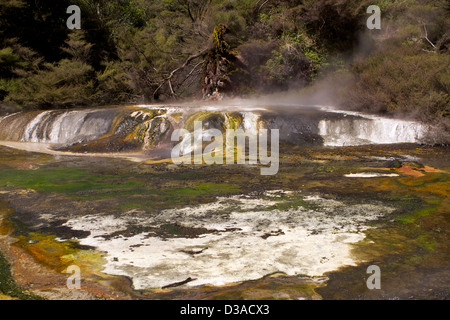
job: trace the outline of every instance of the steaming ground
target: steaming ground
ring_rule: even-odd
[[[159,288],[191,278],[188,286],[206,285],[222,285],[260,278],[271,273],[282,272],[291,275],[319,276],[345,265],[353,265],[357,262],[351,253],[351,244],[364,239],[363,231],[367,229],[366,223],[392,212],[393,208],[370,204],[349,204],[316,196],[305,197],[282,191],[266,193],[263,197],[247,196],[220,197],[213,203],[162,211],[156,217],[149,217],[135,210],[121,216],[103,215],[90,215],[68,221],[65,225],[73,229],[91,231],[91,235],[79,241],[83,245],[94,246],[105,253],[107,261],[104,272],[115,275],[124,275],[131,278],[136,289]],[[193,232],[163,236],[153,231],[168,225]],[[283,210],[276,206],[283,203],[284,197],[300,197],[303,205]],[[138,232],[128,232],[137,226],[148,231]]]

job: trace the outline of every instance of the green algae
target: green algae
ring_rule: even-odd
[[[16,283],[11,272],[10,264],[4,256],[0,250],[0,299],[2,295],[6,298],[18,299],[23,300],[39,300],[43,298],[28,292],[19,286]],[[3,201],[0,201],[0,213],[2,216],[0,220],[0,234],[6,234],[10,231],[11,225],[8,220],[8,218],[12,211]]]
[[[413,223],[422,217],[427,216],[433,213],[436,209],[435,207],[431,208],[428,208],[419,210],[406,214],[403,215],[397,218],[397,220],[406,223]]]
[[[295,209],[300,207],[307,208],[312,208],[314,205],[310,202],[305,201],[302,196],[298,195],[294,196],[288,195],[282,195],[278,197],[264,197],[264,199],[278,202],[274,205],[266,208],[266,210],[272,210],[277,209],[275,210],[285,211],[291,209]]]
[[[168,196],[172,195],[184,197],[188,196],[207,195],[226,195],[236,193],[240,191],[240,187],[236,185],[230,184],[205,183],[201,183],[193,187],[173,189],[174,190],[166,190],[165,192]]]
[[[225,124],[226,128],[224,129],[229,129],[238,130],[242,123],[242,115],[236,112],[232,112],[234,113],[226,114],[225,115]]]
[[[79,244],[77,240],[72,239],[61,241],[55,235],[39,232],[31,232],[24,235],[18,236],[18,243],[16,244],[24,249],[37,261],[41,264],[61,273],[65,273],[68,267],[72,265],[76,265],[84,270],[85,274],[89,273],[90,274],[97,273],[102,267],[104,260],[100,253],[90,249],[85,249],[81,246]]]
[[[169,208],[181,203],[198,203],[212,201],[214,196],[234,194],[242,191],[238,184],[206,182],[204,174],[200,172],[183,172],[167,177],[167,175],[149,173],[143,174],[137,174],[133,172],[111,174],[107,172],[93,172],[85,168],[44,167],[36,170],[2,170],[0,178],[0,187],[5,187],[11,189],[18,188],[31,189],[41,192],[62,194],[81,201],[97,201],[110,199],[114,201],[117,209],[142,209],[153,212],[156,208]],[[181,181],[190,181],[186,187],[178,187]]]
[[[207,233],[212,233],[209,230],[200,228],[190,228],[178,225],[179,224],[164,224],[160,226],[160,228],[162,232],[172,236],[182,237],[187,238],[194,238]]]
[[[175,113],[171,113],[170,116],[175,122],[179,123],[183,118],[183,113],[179,112],[173,112]]]
[[[0,293],[8,297],[23,300],[42,300],[42,298],[38,296],[31,293],[27,292],[18,286],[15,281],[12,275],[10,270],[10,266],[8,262],[5,258],[0,251]]]
[[[145,123],[142,123],[137,126],[134,132],[127,137],[127,140],[131,140],[134,141],[139,144],[143,144],[145,141],[145,136],[150,127],[149,124]]]
[[[200,183],[190,187],[178,188],[150,189],[141,190],[141,195],[128,198],[125,203],[118,205],[117,208],[122,209],[143,209],[147,211],[155,210],[157,208],[171,208],[176,205],[183,203],[201,203],[213,201],[214,197],[239,193],[241,190],[240,186],[232,184]]]
[[[424,232],[418,236],[415,240],[417,244],[420,248],[424,249],[427,251],[434,251],[436,247],[436,240],[434,240],[432,236]]]
[[[448,230],[448,212],[447,208],[448,200],[436,199],[434,195],[425,193],[420,197],[408,195],[403,198],[397,195],[389,198],[397,204],[400,211],[385,219],[377,222],[374,227],[365,232],[367,238],[353,245],[353,253],[360,259],[365,262],[353,267],[347,267],[327,275],[330,279],[325,287],[318,288],[318,293],[326,299],[448,299],[448,283],[446,276],[448,268],[447,233],[441,230]],[[381,268],[382,276],[382,290],[368,290],[363,279],[368,277],[366,270],[369,265],[376,265]],[[346,291],[341,290],[343,281],[345,284]]]
[[[28,254],[37,262],[61,273],[66,273],[67,267],[75,264],[84,270],[85,275],[100,273],[104,260],[101,253],[96,251],[89,247],[81,246],[77,240],[73,239],[61,240],[54,234],[38,231],[31,231],[30,228],[19,220],[11,217],[12,210],[10,210],[7,216],[5,216],[2,222],[2,227],[6,230],[0,230],[4,234],[11,234],[16,240],[13,245],[22,249]],[[41,299],[34,295],[30,295],[29,299]],[[8,279],[2,274],[0,274],[0,282],[4,279]],[[0,273],[8,271],[2,266]],[[22,296],[18,299],[28,299],[27,297]]]
[[[19,240],[18,245],[25,249],[39,262],[57,271],[62,272],[69,266],[75,262],[73,261],[63,260],[62,256],[74,255],[79,250],[77,242],[73,240],[59,241],[56,236],[39,232],[31,232],[24,235],[17,236]]]
[[[51,193],[61,193],[70,195],[79,199],[98,199],[105,198],[122,197],[130,195],[144,195],[151,196],[158,195],[167,200],[171,198],[177,197],[181,200],[193,196],[230,194],[240,192],[240,187],[234,184],[201,182],[188,187],[179,188],[161,187],[155,188],[148,182],[152,177],[152,175],[144,175],[140,177],[136,177],[132,174],[117,174],[93,173],[83,168],[68,168],[48,167],[35,170],[2,170],[0,178],[0,187],[33,189],[40,192]],[[201,177],[202,175],[198,173],[184,173],[179,176],[174,175],[174,180],[185,180],[195,176]]]
[[[136,181],[124,181],[125,176],[115,175],[104,175],[88,173],[87,169],[50,167],[48,168],[40,168],[36,170],[2,170],[0,178],[0,186],[5,187],[17,187],[37,190],[43,192],[52,192],[74,194],[83,191],[90,190],[99,191],[125,189],[134,188],[143,184]]]
[[[214,112],[202,111],[201,112],[197,112],[191,115],[186,119],[185,123],[184,128],[190,131],[194,131],[194,125],[196,121],[202,122],[202,124],[210,123],[214,123],[219,128],[224,128],[225,118],[223,114],[218,112]]]
[[[434,184],[440,182],[447,182],[448,180],[448,174],[444,173],[429,173],[423,177],[415,178],[417,177],[403,177],[395,180],[398,184],[399,186],[416,187],[422,187],[426,186],[430,184]]]

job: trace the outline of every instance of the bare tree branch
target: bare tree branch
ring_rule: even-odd
[[[262,4],[261,5],[258,10],[258,12],[261,11],[262,8],[266,5],[269,0],[267,0]]]
[[[196,21],[192,14],[190,9],[190,5],[188,1],[187,4],[187,8],[188,14],[192,21],[193,22],[195,22]]]
[[[173,70],[168,77],[164,79],[154,92],[153,96],[155,97],[158,92],[166,82],[168,83],[170,92],[172,96],[176,96],[176,95],[173,88],[172,81],[173,78],[176,73],[182,70],[187,67],[190,63],[192,61],[207,53],[210,49],[209,47],[198,53],[187,58],[183,65]],[[189,77],[193,72],[197,66],[190,72]]]
[[[431,45],[434,49],[437,49],[437,47],[429,40],[427,31],[426,26],[425,24],[423,25],[425,33],[425,38]]]
[[[196,64],[185,78],[179,83],[178,87],[181,87],[187,79],[188,79],[192,76],[195,71],[200,65],[204,64],[205,61],[201,60],[203,61],[201,61],[197,64]]]

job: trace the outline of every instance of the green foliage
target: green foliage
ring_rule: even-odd
[[[81,61],[64,59],[56,64],[45,64],[46,69],[40,70],[36,73],[30,76],[23,78],[11,80],[12,84],[8,86],[9,92],[6,101],[10,100],[25,106],[32,105],[37,105],[42,107],[55,106],[66,104],[80,104],[88,102],[93,89],[93,83],[91,76],[93,69]]]
[[[15,54],[14,53],[12,48],[10,47],[6,47],[8,48],[1,49],[0,52],[0,68],[3,69],[9,68],[17,66],[17,65],[19,61],[19,57]]]
[[[65,13],[68,6],[71,4],[69,0],[58,0],[60,1],[44,0],[37,1],[31,0],[9,0],[0,2],[0,39],[1,47],[12,38],[18,38],[20,45],[28,47],[40,55],[45,57],[48,62],[53,62],[58,60],[62,57],[60,52],[56,49],[63,44],[68,32],[65,22],[66,17]]]
[[[349,88],[347,96],[342,104],[357,110],[363,110],[369,112],[380,112],[401,115],[431,123],[435,126],[436,136],[427,138],[434,143],[444,143],[449,140],[450,124],[450,79],[448,71],[450,67],[450,57],[448,47],[448,27],[450,23],[449,15],[444,12],[442,1],[393,1],[383,3],[387,19],[385,23],[393,32],[384,32],[382,39],[377,42],[375,47],[367,58],[356,62],[350,69],[354,77],[354,82]]]
[[[89,58],[93,44],[89,43],[85,41],[85,35],[83,31],[75,30],[68,35],[68,39],[65,41],[65,45],[60,49],[70,55],[73,60],[84,62],[89,62]]]
[[[225,33],[228,28],[228,27],[222,24],[220,24],[214,29],[213,33],[213,37],[217,52],[220,54],[225,54],[230,50],[230,46],[228,44],[224,39],[224,37]]]
[[[443,113],[450,103],[449,89],[450,85],[448,74],[450,66],[450,56],[446,54],[431,54],[424,52],[419,52],[409,47],[400,47],[389,50],[389,56],[382,52],[354,66],[358,77],[356,88],[360,96],[364,95],[366,100],[363,106],[369,110],[373,108],[383,111],[402,111],[416,114],[426,110],[428,114]],[[355,103],[360,107],[360,101],[353,99]]]
[[[288,85],[297,84],[297,86],[302,86],[314,79],[317,75],[319,70],[323,65],[325,60],[325,56],[320,49],[314,46],[314,41],[305,34],[298,32],[292,32],[287,34],[282,35],[277,49],[272,51],[272,57],[266,63],[263,68],[267,75],[272,85],[284,86]]]

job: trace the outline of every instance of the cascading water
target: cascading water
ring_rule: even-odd
[[[351,146],[369,144],[385,144],[408,143],[418,143],[423,139],[425,132],[424,127],[418,123],[389,119],[348,119],[335,121],[327,120],[320,121],[319,126],[319,134],[323,137],[325,146]]]
[[[321,120],[319,124],[319,133],[324,139],[324,146],[352,146],[372,144],[386,144],[409,143],[420,143],[425,139],[427,130],[426,126],[418,122],[405,120],[395,119],[344,111],[334,109],[330,107],[319,107],[324,111],[342,115],[341,119],[332,121],[325,119]]]
[[[223,130],[240,128],[248,133],[255,134],[261,129],[279,129],[281,141],[299,145],[350,146],[374,144],[419,143],[425,134],[424,126],[416,122],[384,118],[337,111],[330,109],[311,107],[293,108],[289,110],[266,107],[237,111],[231,108],[203,108],[161,107],[141,106],[139,107],[124,107],[63,111],[38,111],[17,113],[0,118],[0,141],[46,143],[60,146],[93,143],[97,146],[103,142],[102,151],[120,151],[119,145],[128,143],[141,150],[153,149],[161,140],[168,141],[174,128],[186,128],[191,131],[193,121],[201,121],[209,127]],[[84,152],[96,151],[94,146],[93,149],[79,149]],[[115,145],[114,150],[107,150],[110,145]]]
[[[114,119],[113,112],[105,112],[101,110],[84,110],[82,111],[48,111],[23,113],[19,113],[0,119],[0,140],[11,141],[60,144],[72,142],[77,139],[82,139],[91,140],[96,139],[105,134],[110,128]]]

